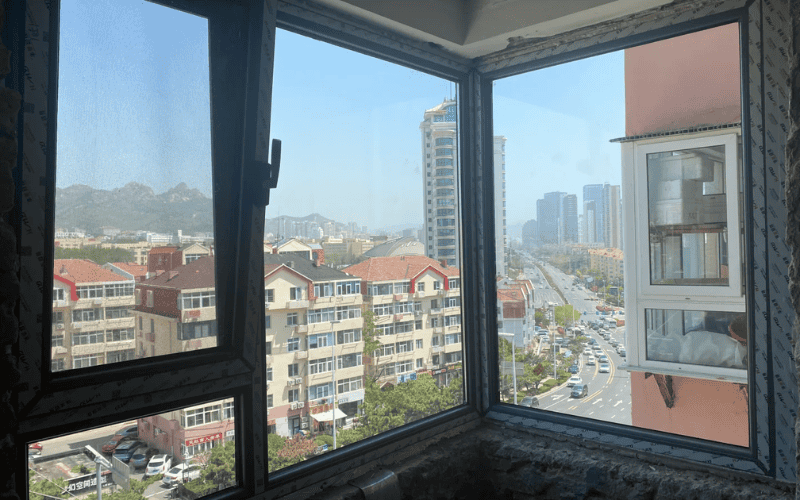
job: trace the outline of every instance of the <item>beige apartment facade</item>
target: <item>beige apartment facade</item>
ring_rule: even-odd
[[[54,264],[52,336],[51,341],[51,372],[95,366],[135,359],[134,320],[130,310],[134,307],[134,280],[124,278],[87,259],[55,259]]]
[[[267,346],[267,406],[269,431],[286,437],[301,432],[308,433],[329,432],[335,417],[337,428],[351,426],[364,399],[363,380],[364,375],[362,330],[363,326],[362,311],[363,303],[359,278],[292,254],[265,254],[265,330]]]

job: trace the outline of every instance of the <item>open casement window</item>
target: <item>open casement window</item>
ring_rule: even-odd
[[[624,237],[626,277],[627,369],[632,370],[747,383],[747,329],[742,258],[743,226],[739,217],[742,209],[740,146],[739,134],[725,128],[724,133],[703,133],[622,143],[623,169],[623,199],[636,209],[626,212],[624,221],[631,224]]]

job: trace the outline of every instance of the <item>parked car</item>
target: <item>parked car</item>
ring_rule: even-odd
[[[578,365],[571,365],[568,369],[569,372],[573,374],[575,374],[579,373],[579,369]]]
[[[571,397],[580,398],[586,397],[588,394],[588,385],[582,384],[573,386],[571,393]]]
[[[567,382],[567,387],[571,387],[577,384],[582,384],[582,380],[580,376],[576,375],[573,375]]]
[[[151,448],[143,447],[139,447],[133,455],[130,461],[130,466],[135,469],[138,469],[146,467],[152,456],[156,454],[158,450]]]
[[[520,403],[521,406],[524,406],[534,408],[538,408],[539,406],[539,401],[537,397],[533,396],[525,396]]]
[[[117,447],[122,443],[131,439],[120,435],[114,435],[110,440],[105,442],[101,447],[101,451],[104,453],[110,454],[114,452]]]
[[[138,438],[138,425],[124,427],[116,431],[115,436],[121,436],[127,438]]]
[[[598,369],[599,373],[610,373],[610,364],[601,362]]]
[[[136,440],[132,441],[126,441],[118,445],[114,451],[113,456],[126,463],[130,462],[137,449],[145,445],[143,442]]]
[[[163,475],[162,483],[168,486],[170,486],[179,482],[183,482],[184,483],[191,480],[199,478],[201,473],[201,466],[197,464],[191,464],[183,463],[175,466]]]
[[[147,466],[145,473],[145,477],[151,476],[159,474],[163,474],[170,470],[171,466],[171,458],[166,454],[160,454],[152,456]]]
[[[35,442],[37,443],[33,443],[28,446],[28,454],[31,455],[41,455],[43,447],[41,443],[39,442]]]
[[[619,351],[619,355],[624,358],[625,356],[626,358],[626,351],[624,348]]]

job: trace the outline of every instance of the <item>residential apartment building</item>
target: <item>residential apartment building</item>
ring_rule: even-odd
[[[148,274],[152,276],[162,272],[170,271],[206,256],[212,255],[211,249],[198,243],[190,243],[180,247],[174,246],[166,246],[154,247],[149,251],[148,260]]]
[[[57,371],[101,365],[134,359],[134,319],[131,313],[134,303],[134,281],[107,270],[90,260],[78,259],[56,259],[54,263],[53,302],[53,315],[51,345],[51,371]]]
[[[494,198],[496,261],[496,276],[506,276],[509,259],[507,229],[506,206],[505,152],[505,144],[507,139],[503,136],[493,136],[493,143],[494,175]]]
[[[265,259],[265,330],[267,346],[267,392],[268,424],[271,432],[287,437],[301,431],[327,432],[334,417],[338,428],[350,426],[364,398],[363,380],[362,295],[361,280],[357,277],[293,254],[266,254]]]
[[[110,262],[103,265],[102,267],[128,279],[132,279],[137,282],[141,281],[147,277],[147,266],[129,262],[116,262],[112,263]]]
[[[622,230],[621,207],[620,186],[605,184],[603,190],[603,207],[604,241],[606,247],[622,249]]]
[[[161,414],[137,419],[138,437],[151,447],[175,457],[173,463],[184,461],[224,443],[235,439],[234,398],[228,398],[223,400],[205,403]]]
[[[516,280],[505,278],[497,279],[498,331],[502,333],[513,334],[515,347],[525,348],[530,346],[534,338],[535,312],[533,283],[529,280]]]
[[[206,256],[151,277],[138,283],[136,289],[136,357],[148,357],[165,355],[217,346],[216,294],[214,266],[214,256]]]
[[[146,241],[140,241],[133,243],[103,243],[99,246],[102,248],[117,248],[126,250],[131,253],[133,262],[138,265],[148,265],[148,256],[150,251],[154,246],[153,244]]]
[[[375,314],[376,330],[381,346],[368,361],[366,369],[369,375],[376,377],[382,386],[393,385],[415,379],[419,372],[431,373],[440,385],[445,385],[461,374],[462,348],[460,276],[459,269],[424,256],[400,256],[396,257],[376,257],[345,269],[347,273],[360,277],[367,308]]]
[[[623,250],[616,248],[592,248],[588,250],[590,269],[594,269],[598,270],[609,279],[614,279],[618,280],[623,278],[623,267],[624,259]]]
[[[605,236],[604,225],[603,192],[603,184],[591,184],[583,186],[583,230],[584,236],[582,243],[591,245],[596,244],[603,245]]]
[[[423,237],[427,256],[440,261],[445,260],[449,266],[458,266],[460,258],[459,217],[459,203],[457,195],[458,149],[457,104],[456,100],[446,100],[435,107],[425,111],[423,121],[420,125],[422,144],[422,158],[425,174],[422,178],[425,203],[424,207],[425,227]]]

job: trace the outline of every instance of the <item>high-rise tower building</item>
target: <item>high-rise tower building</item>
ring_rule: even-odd
[[[563,192],[553,192],[549,193],[545,193],[543,200],[537,200],[537,211],[538,231],[539,237],[541,242],[547,244],[555,244],[559,242],[559,224],[561,201],[562,196],[567,194]]]
[[[612,185],[606,184],[603,188],[604,230],[605,247],[622,248],[621,206],[620,189],[620,185]]]
[[[425,227],[422,242],[425,246],[426,256],[444,262],[451,266],[459,266],[460,241],[458,220],[459,206],[457,187],[458,146],[457,139],[457,102],[453,100],[446,100],[440,104],[426,111],[420,127],[422,142],[422,158],[425,174],[423,178]]]
[[[460,244],[458,183],[457,179],[458,159],[457,101],[453,100],[445,100],[440,104],[426,111],[420,127],[422,142],[422,160],[425,167],[425,175],[423,181],[425,225],[421,240],[425,247],[426,255],[439,261],[445,261],[450,266],[458,266]],[[495,174],[495,236],[497,252],[497,273],[504,276],[507,270],[508,254],[505,201],[505,136],[495,136],[493,143]]]
[[[604,219],[603,196],[603,184],[591,184],[583,186],[583,201],[585,232],[584,244],[592,244],[603,243],[604,239]],[[593,225],[589,226],[589,219],[593,220]],[[587,210],[592,210],[593,212],[590,217]]]
[[[494,136],[493,141],[494,171],[495,238],[496,252],[496,274],[499,276],[506,276],[509,259],[508,250],[506,211],[505,168],[505,146],[506,138],[503,136]]]
[[[559,204],[559,243],[578,243],[578,225],[577,196],[574,194],[564,194],[560,197]]]

